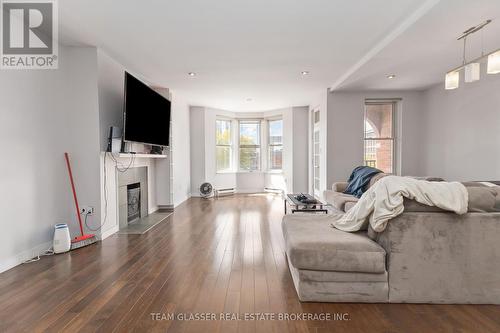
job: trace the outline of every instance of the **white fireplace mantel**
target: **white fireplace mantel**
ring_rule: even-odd
[[[101,183],[101,220],[102,227],[100,237],[104,239],[115,233],[119,230],[119,217],[118,176],[117,163],[119,169],[142,167],[147,167],[148,185],[148,215],[154,212],[161,208],[172,208],[173,198],[170,155],[128,154],[115,154],[101,152]]]

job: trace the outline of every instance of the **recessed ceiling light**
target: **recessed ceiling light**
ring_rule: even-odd
[[[396,75],[394,74],[389,74],[391,75],[387,75],[386,78],[391,79],[397,78],[396,77]]]
[[[196,73],[194,72],[189,72],[188,75],[192,77],[196,76]]]
[[[309,71],[302,71],[301,74],[305,76],[308,75],[309,75]]]

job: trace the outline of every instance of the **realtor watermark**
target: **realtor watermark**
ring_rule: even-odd
[[[170,313],[154,312],[150,314],[151,320],[156,321],[240,321],[347,321],[351,320],[349,313],[285,313],[263,312],[238,313],[226,312],[219,313],[205,312],[183,313]]]
[[[1,49],[0,55],[1,59],[0,64],[1,69],[58,69],[58,13],[56,0],[0,0],[0,11],[1,23],[0,27]]]

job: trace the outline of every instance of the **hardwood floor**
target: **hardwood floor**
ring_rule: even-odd
[[[69,331],[102,332],[334,332],[500,332],[500,306],[478,305],[350,304],[299,303],[286,263],[280,224],[283,212],[283,205],[280,196],[262,194],[230,197],[217,200],[190,199],[179,207],[168,219],[144,235],[115,235],[100,243],[65,254],[46,257],[35,263],[21,265],[0,275],[0,332]],[[290,313],[348,313],[348,320],[313,321],[247,320],[202,321],[190,320],[166,320],[170,313],[181,315],[208,313],[218,316],[222,313]],[[152,313],[159,313],[154,319]]]

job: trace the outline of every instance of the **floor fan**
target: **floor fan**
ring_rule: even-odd
[[[200,186],[200,191],[201,197],[205,198],[209,198],[211,195],[212,197],[213,187],[210,183],[206,182]]]

